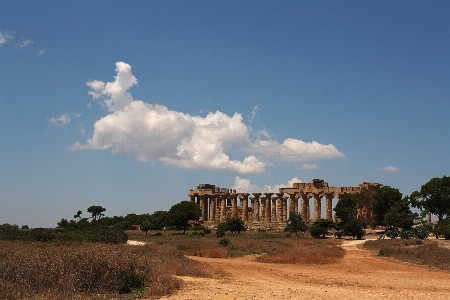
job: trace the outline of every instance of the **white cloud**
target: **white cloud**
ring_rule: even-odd
[[[46,51],[45,47],[44,49],[41,49],[38,53],[39,56],[42,56]]]
[[[87,93],[92,96],[96,100],[102,100],[102,105],[106,106],[109,111],[114,112],[122,110],[133,101],[131,94],[127,90],[137,83],[137,79],[131,74],[131,66],[123,62],[116,62],[116,69],[117,75],[114,82],[109,82],[105,84],[103,81],[96,80],[86,83],[93,90]]]
[[[256,115],[257,109],[258,111],[258,107],[259,106],[255,105],[250,113],[249,118],[248,116],[249,122],[252,122],[254,119]]]
[[[256,185],[252,184],[251,184],[249,179],[243,179],[238,176],[236,177],[235,178],[235,186],[231,188],[234,189],[239,193],[240,192],[246,192],[250,193],[257,192],[268,192],[277,193],[279,192],[279,188],[292,187],[294,183],[298,183],[302,181],[296,177],[295,177],[290,180],[289,180],[287,184],[279,184],[271,186],[267,185],[263,187],[260,187]]]
[[[399,170],[399,168],[392,166],[387,166],[385,167],[380,168],[377,170],[380,170],[390,172],[398,172]]]
[[[321,159],[345,158],[345,155],[338,151],[332,144],[326,145],[321,144],[315,141],[311,142],[305,142],[301,140],[290,138],[288,138],[281,144],[273,140],[260,140],[252,143],[250,150],[256,153],[261,153],[269,158],[281,161],[309,161]]]
[[[71,120],[68,114],[63,114],[58,117],[59,118],[51,117],[50,120],[50,124],[56,126],[62,126],[60,127],[70,124]]]
[[[0,30],[0,47],[4,44],[8,43],[8,42],[14,38],[11,34],[6,33],[2,33]]]
[[[320,168],[315,164],[303,164],[302,167],[298,168],[301,170],[314,170]]]
[[[130,65],[119,61],[116,65],[117,74],[114,81],[106,83],[97,79],[86,83],[92,89],[88,93],[96,101],[107,108],[110,113],[94,123],[94,134],[83,144],[78,142],[69,147],[68,150],[95,149],[112,149],[112,153],[116,155],[123,154],[136,157],[142,161],[153,161],[157,160],[185,168],[229,171],[241,173],[259,173],[264,171],[266,166],[271,164],[270,160],[293,161],[304,161],[327,158],[344,157],[333,145],[323,145],[316,142],[308,143],[294,139],[286,139],[282,145],[271,139],[269,134],[265,131],[259,133],[257,142],[250,139],[251,128],[243,123],[241,114],[235,113],[232,117],[218,111],[209,113],[206,117],[195,116],[171,110],[164,106],[156,104],[151,104],[138,100],[134,100],[128,90],[137,83],[137,79],[133,76]],[[229,152],[249,152],[248,156],[239,161],[229,157]]]
[[[16,45],[16,47],[20,48],[24,48],[28,46],[29,46],[34,43],[34,42],[28,39],[27,40],[23,40],[19,41]]]

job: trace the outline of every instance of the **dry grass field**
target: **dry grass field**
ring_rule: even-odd
[[[150,231],[148,235],[139,231],[128,231],[129,239],[146,243],[140,246],[92,243],[0,241],[0,299],[133,299],[138,298],[155,299],[169,296],[175,299],[186,299],[179,290],[188,291],[193,281],[205,287],[205,293],[211,293],[207,288],[213,281],[215,288],[225,287],[226,283],[254,269],[254,275],[262,281],[276,279],[264,269],[275,270],[280,274],[291,270],[295,275],[301,270],[324,275],[329,270],[334,273],[344,267],[342,276],[348,276],[346,269],[349,265],[358,268],[365,263],[372,264],[382,262],[385,258],[406,261],[414,264],[429,265],[435,268],[448,269],[450,258],[450,249],[438,246],[434,241],[398,240],[366,241],[367,250],[353,250],[349,252],[349,248],[341,247],[343,240],[333,239],[313,239],[309,237],[287,237],[282,233],[271,233],[247,232],[239,234],[230,234],[223,238],[218,238],[213,235],[202,236],[193,232],[183,235],[178,232],[164,231],[161,235]],[[293,284],[290,275],[283,275],[280,285],[286,280],[286,284]],[[388,265],[384,263],[381,269],[398,267],[399,263],[393,262]],[[245,299],[246,293],[234,295],[239,299]],[[292,291],[292,299],[303,299]],[[258,290],[260,298],[264,299],[265,293]],[[315,279],[312,283],[321,285],[321,280]],[[229,242],[226,246],[221,242],[224,238]],[[352,252],[359,254],[357,258],[351,257]],[[354,274],[356,279],[365,274]],[[201,295],[190,299],[203,299]],[[309,284],[300,280],[303,285]],[[227,299],[226,293],[222,299]]]

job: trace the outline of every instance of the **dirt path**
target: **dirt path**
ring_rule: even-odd
[[[270,264],[255,262],[257,255],[231,259],[220,259],[197,257],[190,258],[209,264],[231,274],[222,280],[186,277],[180,277],[185,284],[184,288],[174,295],[161,299],[243,299],[247,300],[252,299],[450,299],[450,272],[431,270],[416,266],[398,263],[374,256],[369,251],[357,248],[357,241],[345,241],[343,245],[347,251],[345,257],[338,263],[330,265],[315,265],[311,266]]]

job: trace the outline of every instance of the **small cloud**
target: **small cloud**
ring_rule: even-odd
[[[27,40],[23,40],[19,41],[16,45],[17,48],[24,48],[28,46],[29,46],[34,43],[34,42],[28,39]]]
[[[6,33],[2,33],[0,30],[0,47],[4,44],[8,43],[8,42],[14,38],[11,34]]]
[[[68,114],[63,114],[58,117],[59,118],[51,117],[50,119],[50,123],[51,125],[63,127],[64,126],[70,124],[71,119],[70,118]]]
[[[255,105],[250,113],[249,118],[248,116],[249,122],[252,122],[254,119],[256,115],[257,109],[258,111],[258,107],[259,106]]]
[[[392,166],[385,166],[387,167],[378,168],[378,170],[380,170],[390,172],[398,172],[399,170],[399,168]]]
[[[40,50],[38,54],[40,56],[42,56],[46,51],[45,47],[44,49]]]
[[[319,169],[319,167],[315,164],[303,164],[302,167],[298,168],[300,170],[312,170]]]
[[[251,184],[250,180],[248,179],[243,179],[238,176],[236,177],[235,178],[235,186],[231,188],[234,189],[239,193],[240,192],[246,192],[250,193],[257,192],[267,192],[278,193],[280,188],[292,187],[294,183],[300,183],[303,181],[295,177],[290,180],[289,180],[287,184],[278,184],[271,186],[267,185],[263,187],[259,187],[258,185]]]
[[[90,103],[89,104],[88,102],[87,107],[89,110],[92,108],[92,104]]]
[[[85,136],[86,132],[85,128],[80,124],[79,129],[79,133],[80,131],[81,136]]]

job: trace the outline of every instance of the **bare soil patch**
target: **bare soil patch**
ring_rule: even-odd
[[[333,264],[303,265],[265,263],[258,262],[259,255],[250,255],[231,259],[194,257],[189,258],[204,263],[211,267],[227,274],[219,279],[213,279],[184,276],[179,277],[183,283],[183,288],[179,291],[172,295],[160,299],[294,299],[450,299],[450,272],[426,268],[397,262],[377,256],[373,253],[360,247],[362,241],[344,240],[342,246],[346,251],[344,258]]]

